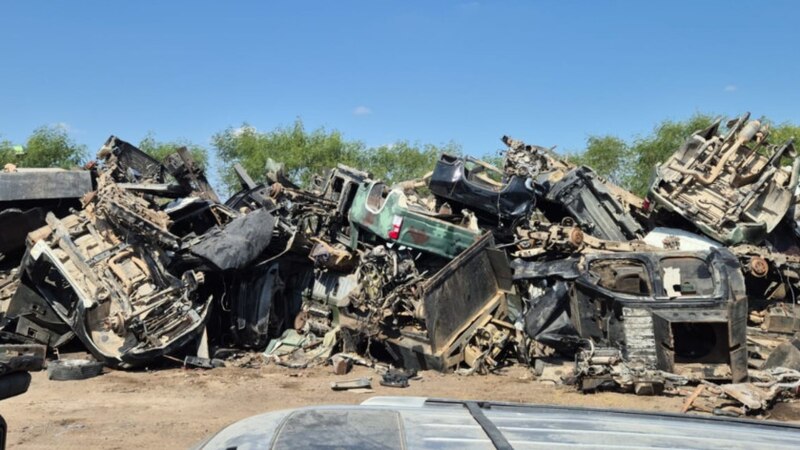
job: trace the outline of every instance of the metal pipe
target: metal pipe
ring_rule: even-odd
[[[757,133],[761,128],[761,123],[757,120],[753,120],[748,123],[739,133],[738,137],[734,143],[725,152],[715,166],[713,167],[708,175],[702,174],[694,170],[689,170],[682,168],[674,168],[677,172],[694,177],[700,183],[707,186],[714,182],[720,175],[725,164],[738,150],[743,144],[753,139]]]

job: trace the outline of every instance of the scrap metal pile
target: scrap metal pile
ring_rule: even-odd
[[[746,115],[695,133],[657,170],[646,200],[603,180],[590,168],[571,165],[546,149],[503,136],[507,148],[501,168],[473,158],[443,154],[427,176],[390,186],[361,171],[341,165],[316,178],[309,189],[292,184],[276,163],[265,169],[265,183],[257,183],[237,165],[241,189],[223,204],[184,148],[160,162],[112,135],[98,154],[99,162],[84,171],[6,169],[0,176],[0,340],[15,345],[45,344],[52,352],[78,341],[99,361],[116,368],[151,366],[169,358],[212,367],[222,361],[261,351],[271,361],[292,367],[345,361],[405,369],[486,373],[511,364],[527,364],[541,376],[550,361],[573,360],[571,372],[558,380],[587,392],[609,388],[633,391],[639,394],[686,393],[687,407],[731,414],[763,411],[775,402],[796,394],[800,379],[800,341],[791,339],[800,329],[794,291],[800,287],[800,222],[795,219],[800,162],[791,143],[770,143],[768,126]]]

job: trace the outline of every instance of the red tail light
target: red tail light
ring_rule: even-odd
[[[393,219],[392,226],[388,234],[389,239],[396,240],[399,238],[402,225],[404,219],[400,216],[395,215]]]

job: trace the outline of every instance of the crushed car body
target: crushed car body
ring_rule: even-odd
[[[203,288],[205,273],[242,267],[253,259],[270,243],[272,220],[265,210],[246,217],[217,204],[202,201],[198,208],[192,202],[163,207],[139,194],[138,188],[127,189],[124,183],[146,177],[162,183],[167,173],[129,144],[112,136],[100,152],[106,159],[97,179],[97,189],[84,198],[83,210],[60,219],[48,212],[45,226],[29,233],[26,253],[16,275],[21,286],[10,299],[4,320],[15,324],[17,332],[26,337],[56,347],[75,335],[98,360],[112,366],[129,367],[147,364],[186,345],[201,332],[209,311],[213,292]],[[192,226],[181,226],[187,219],[179,211],[192,208]]]
[[[623,241],[641,238],[644,233],[643,226],[633,217],[632,210],[641,209],[642,200],[633,195],[602,179],[589,168],[575,166],[558,158],[545,148],[532,145],[504,136],[503,141],[508,147],[504,162],[505,174],[528,177],[540,200],[540,210],[552,223],[557,223],[568,217],[580,225],[589,234],[605,240],[616,241]]]
[[[486,215],[491,220],[501,223],[505,221],[509,223],[527,217],[535,205],[535,193],[530,179],[513,175],[503,182],[496,181],[485,173],[502,171],[472,158],[460,158],[444,154],[438,160],[427,186],[435,196],[445,201],[451,201],[462,207],[473,209],[476,214]]]
[[[511,263],[515,280],[525,282],[522,291],[529,306],[525,316],[526,333],[531,337],[561,351],[576,352],[589,340],[591,351],[579,353],[589,360],[596,348],[607,347],[609,354],[602,358],[609,365],[618,362],[639,365],[648,378],[658,371],[689,379],[723,379],[741,381],[747,378],[746,324],[747,305],[744,280],[737,257],[724,248],[693,252],[637,251],[609,251],[583,248],[583,243],[573,235],[571,241],[572,255],[555,261],[516,259]],[[583,389],[590,390],[611,379],[596,376],[595,369],[591,380],[584,378]],[[636,382],[653,384],[657,379]]]
[[[446,221],[443,216],[430,211],[423,207],[411,204],[404,193],[398,189],[389,190],[385,184],[375,181],[360,184],[350,207],[349,220],[353,225],[351,247],[355,247],[362,234],[366,232],[385,241],[392,241],[402,245],[432,253],[447,258],[453,258],[474,243],[481,234],[476,222],[470,223],[469,217],[463,217],[467,223],[463,225]]]
[[[405,387],[419,369],[471,375],[496,372],[513,363],[529,366],[535,379],[573,385],[583,392],[611,389],[645,395],[668,393],[692,396],[686,407],[748,414],[766,411],[774,402],[792,397],[800,368],[790,367],[795,348],[785,344],[800,328],[795,294],[800,287],[800,249],[792,225],[800,167],[791,144],[769,145],[767,126],[744,115],[723,129],[721,120],[694,135],[658,169],[647,202],[605,179],[589,167],[573,165],[548,149],[504,136],[505,156],[498,166],[467,156],[441,155],[429,175],[387,183],[367,172],[341,164],[302,179],[271,159],[252,177],[239,163],[230,168],[241,186],[223,203],[189,150],[181,147],[162,161],[111,135],[88,170],[68,172],[77,180],[63,191],[69,208],[34,203],[36,221],[20,221],[13,235],[3,235],[0,263],[0,341],[21,345],[45,345],[52,353],[79,344],[105,365],[125,369],[181,360],[185,367],[214,368],[244,352],[267,362],[298,369],[327,363],[342,375],[355,363],[380,368],[384,386]],[[0,185],[9,202],[20,202],[33,177]],[[570,369],[558,378],[547,378],[543,369],[554,360],[566,361]],[[336,384],[337,389],[365,387],[370,380]],[[36,202],[62,198],[50,191]],[[706,389],[686,394],[688,384]]]
[[[792,141],[776,145],[768,144],[769,127],[758,120],[751,120],[747,113],[727,124],[727,131],[721,128],[721,120],[715,121],[711,126],[692,135],[674,155],[657,168],[649,194],[657,206],[684,218],[710,237],[727,245],[742,243],[758,244],[779,224],[793,204],[800,171],[800,159],[795,158],[795,149]],[[783,168],[781,162],[783,157],[795,159],[790,170]]]
[[[632,216],[622,203],[618,200],[604,184],[599,181],[599,177],[590,169],[586,167],[578,167],[566,172],[562,178],[560,173],[548,174],[547,179],[542,184],[548,187],[544,200],[554,205],[559,205],[565,215],[571,217],[584,227],[589,234],[605,240],[622,241],[640,238],[643,234],[643,228]]]
[[[451,370],[470,357],[471,338],[483,327],[510,327],[502,322],[506,316],[505,294],[511,290],[510,270],[504,253],[494,249],[491,235],[487,234],[428,278],[415,277],[399,289],[394,289],[386,296],[371,296],[367,291],[351,300],[349,305],[343,309],[340,318],[342,326],[366,331],[369,335],[379,335],[398,364],[409,369]],[[471,367],[479,363],[479,355],[472,354]],[[370,320],[378,320],[375,325],[370,324]]]

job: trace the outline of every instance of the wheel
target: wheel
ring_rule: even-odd
[[[5,450],[6,446],[7,434],[7,425],[5,421],[1,415],[0,417],[0,450]]]
[[[47,366],[48,378],[52,380],[78,380],[87,379],[101,374],[103,369],[103,363],[93,361],[92,360],[58,360],[49,362]]]
[[[0,400],[16,396],[21,394],[27,391],[31,381],[31,375],[27,372],[16,372],[0,376]]]

